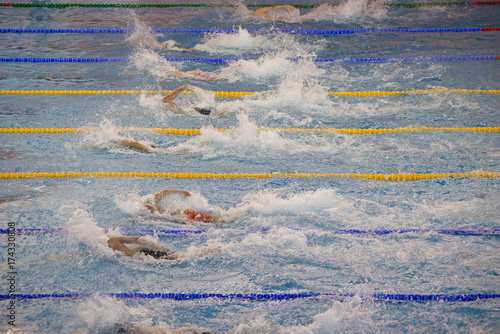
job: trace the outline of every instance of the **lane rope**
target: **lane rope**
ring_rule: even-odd
[[[405,173],[381,174],[337,173],[282,173],[278,172],[270,173],[187,173],[135,172],[84,172],[52,173],[46,172],[38,173],[34,172],[16,173],[0,173],[0,179],[22,179],[45,178],[146,178],[161,178],[184,179],[257,179],[282,178],[333,178],[356,179],[362,179],[380,181],[415,181],[448,178],[454,178],[495,179],[500,178],[500,172],[490,172],[476,171],[478,172],[458,173]]]
[[[285,59],[294,62],[302,61],[323,62],[344,62],[348,63],[369,62],[373,62],[428,61],[477,61],[500,60],[500,56],[487,56],[465,57],[435,56],[419,56],[417,57],[397,57],[375,58],[310,58],[306,57],[300,58],[295,58],[289,57]],[[134,60],[130,58],[0,58],[0,62],[25,63],[97,63],[120,62],[129,62]],[[257,58],[240,59],[220,58],[176,58],[168,57],[164,60],[172,62],[195,62],[221,64],[232,63],[239,61],[246,61],[257,60]]]
[[[159,299],[183,301],[192,300],[212,300],[235,301],[283,301],[299,299],[318,298],[331,298],[339,300],[346,300],[357,296],[365,300],[374,300],[391,302],[396,301],[437,302],[470,302],[500,299],[500,294],[493,294],[489,293],[479,294],[434,294],[430,295],[416,294],[375,294],[360,296],[352,294],[316,293],[285,293],[281,294],[269,293],[162,293],[136,293],[84,293],[20,294],[16,293],[13,298],[4,294],[0,295],[0,301],[13,299],[22,300],[58,300],[62,299],[67,300],[73,300],[89,298],[95,296],[116,298],[119,299]]]
[[[160,94],[164,95],[173,93],[171,90],[90,90],[0,90],[0,95],[129,95],[152,94]],[[459,89],[435,88],[433,89],[428,89],[405,91],[380,91],[358,92],[327,92],[328,96],[365,97],[402,96],[416,94],[439,94],[443,93],[462,94],[500,94],[500,90],[481,90]],[[276,93],[279,91],[253,92],[242,92],[212,91],[211,93],[218,98],[241,98],[245,96],[261,93]],[[189,92],[183,92],[181,93],[193,95],[195,93]]]
[[[416,234],[433,233],[449,235],[469,236],[490,235],[500,235],[500,228],[449,228],[427,229],[336,229],[323,229],[317,230],[283,227],[288,229],[307,232],[312,231],[325,232],[342,235],[379,235],[402,234]],[[105,233],[112,231],[128,235],[141,235],[164,236],[193,235],[209,233],[209,230],[174,230],[152,229],[122,228],[104,228]],[[68,230],[61,228],[23,228],[15,230],[15,235],[48,235],[67,234]],[[242,231],[245,233],[266,233],[276,228],[282,227],[275,227],[273,228],[261,228],[249,229]],[[0,229],[0,234],[6,234],[13,233],[14,231],[10,229]]]
[[[76,7],[87,8],[165,8],[188,7],[194,8],[211,7],[237,7],[233,4],[108,4],[104,3],[100,4],[72,3],[1,3],[1,7],[12,7],[27,8],[31,7],[60,8]],[[480,5],[496,5],[500,4],[500,1],[483,1],[479,2],[440,2],[418,3],[384,3],[385,6],[394,7],[406,7],[410,8],[436,6],[457,6]],[[320,6],[317,4],[291,4],[292,7],[306,9]],[[274,4],[249,4],[245,7],[265,7],[274,6]],[[338,4],[328,4],[331,6],[338,6]]]
[[[315,29],[311,30],[303,29],[251,29],[245,30],[249,33],[264,34],[284,33],[293,34],[325,35],[352,34],[362,33],[383,32],[410,33],[433,33],[454,32],[458,33],[469,32],[500,31],[500,27],[477,27],[469,28],[382,28],[360,29],[346,29],[324,30]],[[20,34],[24,33],[37,34],[90,34],[121,34],[132,33],[134,30],[122,29],[0,29],[0,33],[5,34]],[[239,34],[239,30],[233,29],[152,29],[151,31],[155,33],[174,33],[211,34]]]
[[[261,127],[259,131],[275,131],[287,133],[304,133],[311,134],[338,133],[354,135],[382,134],[397,133],[414,133],[437,132],[470,132],[493,133],[500,133],[500,127],[412,127],[385,129],[345,129],[323,128],[267,128]],[[100,130],[97,128],[0,128],[0,134],[52,134],[73,133],[96,132]],[[193,136],[203,134],[201,129],[145,128],[126,127],[117,129],[123,131],[155,133],[166,135]],[[227,132],[234,129],[214,129],[218,132]]]

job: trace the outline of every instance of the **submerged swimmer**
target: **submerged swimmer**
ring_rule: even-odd
[[[133,149],[146,153],[157,153],[161,150],[165,150],[168,151],[168,149],[163,149],[159,148],[155,145],[137,141],[125,138],[117,137],[112,140],[113,144],[114,143],[124,147]]]
[[[276,21],[286,23],[296,23],[301,22],[305,20],[316,19],[323,16],[329,12],[331,7],[327,4],[323,4],[306,14],[301,16],[299,9],[293,6],[289,5],[280,5],[263,7],[259,8],[255,11],[251,11],[247,9],[248,8],[241,3],[240,7],[240,12],[244,13],[248,15],[271,21]]]
[[[191,71],[183,72],[174,70],[172,71],[166,71],[167,74],[170,74],[182,77],[194,79],[204,81],[210,81],[215,80],[219,78],[219,75],[218,75],[214,73],[207,73],[200,71]]]
[[[188,109],[179,107],[173,100],[182,92],[186,90],[193,92],[196,87],[187,84],[181,86],[176,89],[170,94],[164,97],[163,101],[170,110],[176,113],[185,114],[189,114]],[[194,110],[203,115],[210,115],[213,110],[206,108],[195,107]]]
[[[178,253],[170,251],[164,246],[160,244],[142,237],[120,236],[110,236],[107,242],[108,247],[116,251],[122,252],[125,256],[131,257],[139,253],[158,259],[167,260],[174,260],[186,258],[189,254],[185,253]],[[223,246],[215,246],[213,247],[206,247],[198,250],[196,254],[202,256],[216,251]]]
[[[156,154],[154,153],[163,154],[188,154],[191,152],[189,148],[181,147],[170,147],[164,148],[156,146],[156,145],[145,142],[135,141],[136,140],[120,137],[115,137],[112,142],[123,148],[135,150],[144,153]]]
[[[168,249],[162,245],[142,237],[120,236],[110,236],[107,242],[108,247],[116,251],[120,251],[125,255],[131,257],[138,253],[142,253],[146,255],[151,256],[157,259],[161,259],[174,260],[182,257],[183,254],[180,254],[173,252],[168,251]],[[126,245],[139,245],[139,247],[134,248],[130,248]]]
[[[173,40],[168,40],[161,43],[153,39],[141,38],[134,38],[124,42],[116,43],[101,43],[101,45],[108,46],[128,45],[141,46],[152,46],[157,48],[175,51],[186,52],[194,51],[194,48],[186,48],[180,47],[178,43]]]
[[[167,196],[172,195],[179,195],[184,198],[192,197],[189,192],[182,190],[170,189],[166,189],[161,191],[154,194],[152,198],[147,199],[144,204],[147,209],[152,213],[156,213],[163,214],[169,211],[160,205],[160,201]],[[173,215],[179,216],[192,222],[212,223],[221,220],[219,218],[213,215],[205,213],[195,211],[191,209],[186,208],[173,212]]]
[[[252,16],[256,16],[268,20],[275,21],[273,20],[283,21],[288,18],[300,16],[300,11],[296,8],[290,5],[278,5],[276,6],[271,6],[258,8],[255,12],[250,12]],[[282,17],[284,13],[286,17]]]

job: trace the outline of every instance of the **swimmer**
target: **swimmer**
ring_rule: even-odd
[[[152,213],[156,213],[163,214],[168,211],[162,207],[159,202],[165,197],[171,195],[179,195],[184,198],[187,198],[191,196],[189,192],[181,190],[171,189],[165,189],[165,190],[155,193],[152,198],[148,198],[144,204],[147,209]],[[180,216],[192,222],[212,223],[218,221],[219,219],[213,215],[205,213],[198,212],[191,209],[184,209],[176,211],[172,214]]]
[[[187,110],[184,108],[179,107],[173,100],[182,92],[186,90],[193,92],[196,87],[187,84],[181,86],[176,89],[170,94],[163,98],[163,103],[165,103],[172,112],[183,114],[189,114]],[[203,115],[210,115],[212,112],[212,110],[205,108],[203,108],[195,107],[194,110]]]
[[[275,21],[285,23],[296,23],[301,22],[305,20],[316,19],[325,15],[329,11],[330,5],[326,4],[321,5],[310,12],[304,15],[300,16],[300,10],[290,5],[281,5],[262,7],[254,11],[249,11],[244,4],[240,4],[238,7],[242,14],[256,17],[260,19],[264,19],[270,21]]]
[[[287,14],[292,14],[295,16],[300,16],[300,13],[298,9],[290,5],[279,5],[275,6],[271,6],[258,8],[257,10],[251,13],[251,15],[266,19],[272,21],[276,20],[280,20],[283,13]]]
[[[206,330],[193,327],[184,327],[176,329],[172,329],[168,330],[162,328],[133,324],[135,325],[129,324],[117,324],[113,329],[112,333],[133,334],[214,334]]]
[[[169,251],[166,247],[160,244],[142,237],[114,236],[108,237],[108,247],[115,251],[121,252],[127,256],[131,257],[138,253],[153,257],[158,260],[173,260],[184,259],[189,255],[186,253],[178,253]],[[209,254],[219,250],[223,246],[215,246],[211,247],[204,247],[197,250],[196,255],[201,256]],[[139,245],[139,247],[131,247],[126,245]]]
[[[178,253],[170,251],[164,246],[160,244],[142,237],[120,236],[112,236],[108,238],[107,245],[115,251],[121,252],[128,257],[132,257],[136,254],[140,253],[157,259],[166,260],[172,260],[183,259],[187,257],[188,253]],[[202,256],[219,250],[222,246],[217,246],[200,248],[196,253],[196,255]],[[138,245],[139,247],[126,246],[128,245]]]
[[[168,69],[163,71],[164,74],[167,75],[180,77],[197,80],[202,81],[211,81],[219,79],[220,77],[218,74],[209,72],[204,72],[197,70],[184,72],[171,69]],[[123,71],[122,74],[131,74],[136,73],[136,71]]]
[[[144,38],[138,39],[131,39],[127,41],[119,43],[101,43],[101,45],[106,46],[132,45],[137,46],[151,46],[156,48],[174,51],[187,52],[194,51],[194,48],[188,48],[190,49],[180,47],[178,43],[173,40],[168,40],[160,43],[155,40]]]
[[[187,155],[191,153],[191,150],[187,147],[170,147],[166,148],[158,147],[156,145],[138,141],[131,139],[119,137],[115,137],[112,142],[123,148],[131,149],[137,151],[144,153],[157,154],[168,154]]]
[[[118,137],[117,137],[112,140],[113,144],[114,143],[124,147],[133,149],[146,153],[156,153],[161,149],[156,146],[151,144],[135,141],[130,139]],[[167,149],[162,149],[165,150]]]
[[[183,257],[177,253],[168,251],[168,249],[162,245],[142,237],[118,236],[110,236],[107,242],[108,247],[116,251],[120,251],[125,255],[131,257],[138,253],[142,253],[146,255],[151,256],[157,259],[162,259],[173,260]],[[129,248],[126,244],[133,244],[143,246],[147,246],[145,247]]]

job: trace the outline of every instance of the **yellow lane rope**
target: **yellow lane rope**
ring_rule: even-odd
[[[172,91],[137,90],[0,90],[0,94],[7,95],[9,94],[14,95],[121,95],[144,94],[160,94],[164,95],[172,93]],[[439,93],[472,94],[500,94],[500,90],[478,90],[458,89],[437,88],[433,89],[404,91],[383,91],[361,92],[328,92],[327,94],[331,96],[345,96],[368,97],[377,97],[395,95],[426,94]],[[218,92],[213,91],[212,93],[217,97],[222,98],[240,98],[248,95],[252,95],[259,92],[226,92],[222,91]],[[195,94],[191,92],[182,92],[186,94]]]
[[[127,173],[113,172],[93,172],[85,173],[77,172],[75,173],[0,173],[0,179],[62,178],[80,178],[84,177],[101,178],[165,178],[188,179],[232,179],[249,178],[253,179],[264,178],[341,178],[364,179],[382,181],[413,181],[444,178],[500,178],[500,172],[480,172],[458,173],[441,173],[419,174],[415,173],[379,174],[334,173],[267,173],[247,173],[243,174],[237,173],[222,174],[214,173],[154,173],[132,172]]]
[[[382,129],[356,129],[310,128],[301,129],[299,128],[260,128],[261,131],[276,131],[288,133],[310,133],[314,134],[329,133],[360,134],[358,135],[373,134],[398,133],[439,132],[479,132],[500,133],[500,127],[406,127],[404,128]],[[45,134],[68,133],[78,133],[98,131],[98,128],[0,128],[0,133],[36,133]],[[144,128],[141,128],[127,127],[118,130],[131,131],[153,132],[168,135],[179,135],[186,136],[201,135],[201,129]],[[215,129],[220,132],[230,131],[232,129]]]

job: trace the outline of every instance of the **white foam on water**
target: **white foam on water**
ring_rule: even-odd
[[[318,21],[323,20],[333,21],[337,23],[349,22],[353,20],[368,19],[384,19],[387,15],[387,10],[383,0],[370,1],[368,0],[349,0],[336,6],[324,4],[310,10],[302,10],[302,16],[300,10],[295,8],[288,10],[284,8],[278,8],[275,10],[269,11],[265,14],[273,21],[291,23],[299,23],[314,20]],[[241,1],[236,8],[236,14],[244,19],[264,22],[270,19],[258,15],[254,15],[254,11],[248,9]]]
[[[290,195],[284,199],[274,192],[264,191],[254,194],[247,195],[243,200],[244,202],[249,204],[252,208],[253,212],[266,215],[285,214],[301,214],[331,209],[344,199],[340,196],[332,189],[322,189],[315,191],[308,191],[297,194]]]
[[[325,334],[348,333],[369,333],[378,327],[373,317],[376,311],[372,303],[363,302],[359,297],[355,297],[343,302],[337,301],[325,302],[332,306],[325,311],[315,314],[312,318],[309,325],[295,325],[289,326],[276,324],[268,317],[260,315],[255,316],[254,319],[243,322],[228,332],[228,334],[253,334],[262,333],[293,334]]]
[[[253,36],[245,29],[239,27],[238,33],[232,34],[210,34],[205,37],[204,43],[198,44],[193,47],[194,50],[202,51],[212,53],[224,53],[231,51],[241,53],[244,51],[250,51],[256,49],[268,48],[271,49],[273,48],[272,42],[268,37],[260,35]]]
[[[132,63],[138,71],[146,72],[154,76],[158,80],[164,80],[162,79],[178,76],[180,76],[180,72],[178,68],[154,51],[149,49],[138,49],[131,57]]]
[[[221,156],[253,154],[257,151],[285,151],[291,154],[302,152],[331,152],[337,150],[335,142],[335,134],[331,134],[326,136],[316,136],[308,134],[303,134],[299,137],[284,133],[277,130],[261,129],[256,123],[251,121],[247,115],[240,112],[237,116],[239,123],[237,128],[233,128],[226,131],[220,132],[211,126],[201,127],[201,135],[192,138],[180,144],[169,148],[169,152],[173,153],[182,154],[201,155],[207,159]]]
[[[84,147],[89,147],[108,150],[112,153],[129,154],[137,154],[141,151],[129,148],[116,142],[117,139],[126,139],[133,140],[135,139],[128,134],[121,134],[119,127],[115,125],[112,120],[104,119],[99,125],[96,131],[90,131],[84,134],[80,144]],[[152,142],[142,140],[144,141],[140,141],[148,145]]]
[[[113,147],[112,143],[113,139],[119,137],[118,128],[112,121],[108,119],[104,119],[99,125],[97,131],[91,131],[84,133],[82,141],[83,145],[88,145],[93,147],[109,149]]]
[[[73,203],[63,204],[59,210],[58,215],[65,223],[68,231],[68,245],[77,245],[82,244],[92,251],[92,252],[106,256],[112,256],[114,252],[107,246],[107,242],[108,238],[103,229],[97,226],[96,222],[92,216],[82,203],[74,202]]]
[[[307,20],[331,20],[337,23],[349,22],[355,20],[360,21],[358,20],[374,19],[379,20],[385,18],[387,15],[387,8],[384,4],[383,0],[370,1],[368,0],[349,0],[337,6],[332,6],[327,4],[323,4],[318,7],[313,9],[308,13],[302,16],[302,21]]]
[[[200,194],[196,192],[190,192],[191,196],[185,197],[178,194],[170,194],[161,199],[158,204],[161,208],[165,210],[165,213],[151,213],[145,206],[146,202],[153,200],[155,194],[149,194],[144,196],[134,193],[121,194],[115,195],[114,200],[117,207],[124,212],[131,215],[146,215],[148,216],[164,218],[165,222],[175,220],[182,220],[182,217],[179,217],[177,212],[188,208],[196,211],[205,212],[209,211],[213,209],[208,203],[208,200]],[[156,224],[161,224],[161,221],[155,220]]]
[[[295,72],[307,74],[308,77],[318,77],[324,75],[325,71],[317,67],[315,63],[311,60],[315,58],[315,54],[304,52],[293,52],[283,51],[275,53],[268,53],[255,60],[239,60],[222,69],[220,73],[220,78],[228,81],[233,82],[251,79],[258,80],[263,82],[270,79],[277,78],[284,78]],[[296,61],[292,61],[287,58],[297,58],[302,60]]]
[[[146,317],[150,312],[148,308],[139,305],[134,307],[127,306],[123,301],[113,298],[96,295],[86,300],[82,301],[76,309],[76,313],[71,322],[64,325],[70,333],[81,334],[106,333],[114,332],[122,328],[150,328],[153,322]],[[70,329],[70,327],[77,327],[77,329]]]
[[[239,27],[237,33],[229,34],[211,34],[205,35],[204,42],[194,46],[191,50],[207,52],[213,54],[225,54],[232,53],[237,55],[252,52],[267,52],[295,51],[297,56],[300,50],[305,50],[308,52],[315,52],[323,49],[326,41],[317,41],[313,43],[301,42],[297,42],[296,37],[289,34],[280,33],[268,35],[250,34],[247,29]]]

